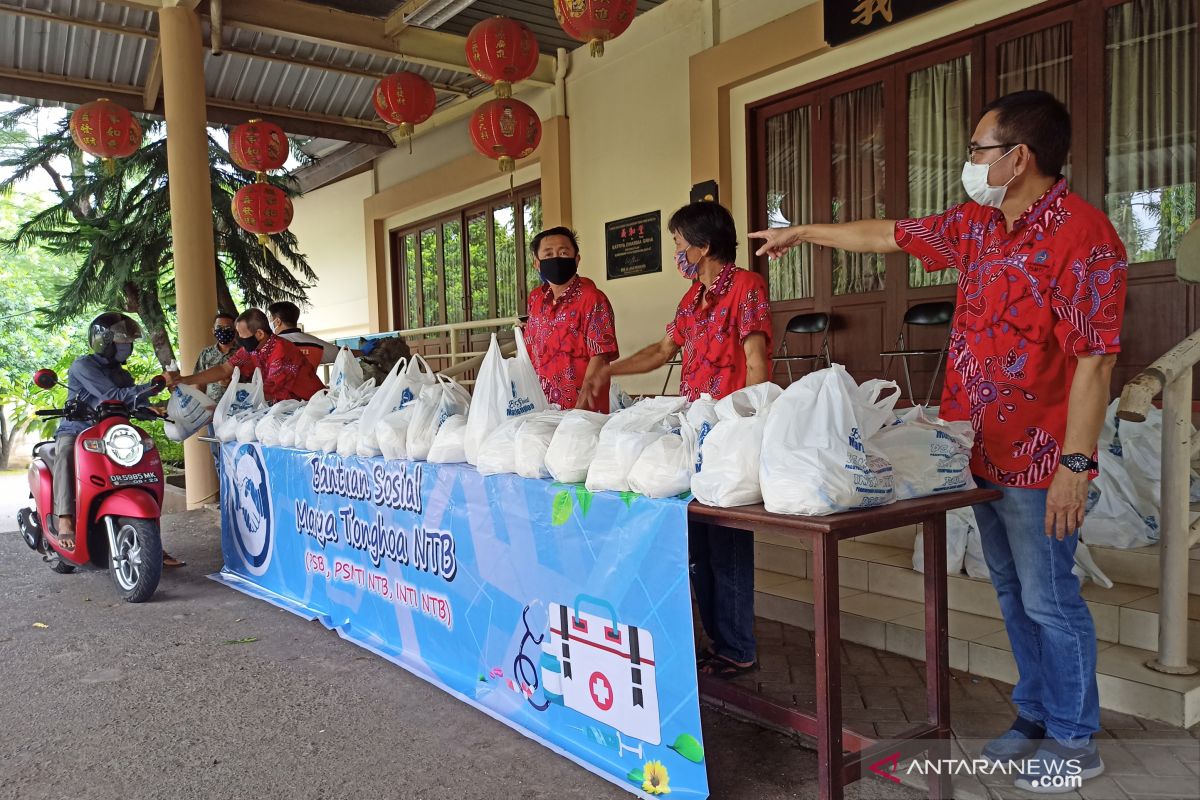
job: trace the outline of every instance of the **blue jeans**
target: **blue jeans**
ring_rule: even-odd
[[[997,502],[974,506],[986,562],[991,574],[1019,672],[1012,698],[1021,716],[1045,725],[1048,735],[1062,742],[1086,741],[1099,727],[1099,706],[1096,673],[1097,651],[1094,623],[1080,592],[1080,583],[1072,571],[1079,536],[1077,532],[1061,540],[1045,535],[1044,521],[1047,490],[1003,487],[977,477],[981,488],[1002,490],[1004,497]]]
[[[689,554],[691,578],[703,627],[718,654],[734,661],[744,663],[756,660],[756,643],[754,633],[754,538],[751,532],[702,523],[689,523]]]

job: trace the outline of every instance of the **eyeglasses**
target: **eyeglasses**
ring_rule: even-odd
[[[975,156],[978,152],[997,149],[1010,149],[1015,147],[1022,143],[1004,143],[992,145],[969,145],[967,149],[968,151],[968,159],[973,161]],[[1034,148],[1028,148],[1032,151]]]

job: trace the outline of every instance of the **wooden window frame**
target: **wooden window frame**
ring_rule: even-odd
[[[415,295],[417,306],[415,317],[421,326],[446,324],[449,299],[446,295],[444,225],[458,223],[460,232],[461,263],[464,311],[463,316],[466,321],[474,320],[471,298],[472,289],[470,255],[469,219],[482,215],[487,223],[487,279],[489,283],[488,319],[495,318],[497,313],[496,263],[494,209],[508,205],[514,208],[514,243],[516,248],[517,314],[521,314],[528,295],[525,279],[529,261],[523,221],[523,206],[530,198],[541,194],[540,181],[534,181],[515,188],[510,192],[499,193],[464,206],[389,230],[392,283],[392,311],[394,324],[399,331],[407,328],[407,288],[405,238],[409,235],[416,235],[417,284]],[[437,271],[437,296],[440,302],[437,321],[425,323],[425,296],[422,271],[421,231],[435,230],[436,251],[434,259]]]

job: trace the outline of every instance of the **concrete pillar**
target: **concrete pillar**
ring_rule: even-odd
[[[541,169],[541,190],[543,209],[543,226],[547,228],[561,225],[572,227],[573,219],[571,188],[570,137],[570,122],[566,116],[555,116],[542,122],[543,134],[539,148]]]
[[[179,358],[184,374],[190,373],[200,351],[209,343],[213,313],[216,308],[216,283],[213,270],[214,250],[206,124],[206,107],[201,30],[198,16],[188,7],[165,7],[159,11],[160,44],[162,56],[163,90],[167,137],[168,168],[180,350]],[[208,445],[191,438],[185,444],[186,493],[189,510],[214,499],[219,488]]]

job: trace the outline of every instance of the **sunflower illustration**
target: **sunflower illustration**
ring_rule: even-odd
[[[670,793],[669,780],[669,774],[665,766],[659,761],[648,761],[643,768],[644,781],[641,789],[650,794],[661,795]]]

